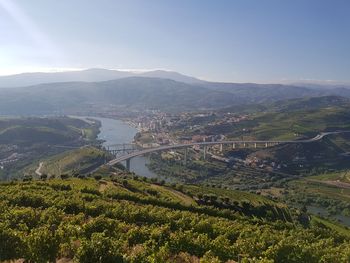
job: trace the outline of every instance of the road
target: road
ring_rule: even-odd
[[[43,175],[42,174],[41,171],[43,164],[43,162],[40,162],[38,167],[35,171],[35,173],[39,176]]]
[[[280,140],[276,140],[268,141],[264,140],[246,141],[242,140],[238,141],[227,141],[205,142],[198,142],[186,144],[171,145],[163,146],[147,149],[142,150],[121,156],[108,162],[107,165],[112,166],[116,164],[138,156],[147,154],[155,152],[191,147],[196,145],[203,146],[207,146],[225,144],[256,144],[281,144],[309,143],[313,142],[318,141],[329,135],[345,133],[349,133],[350,131],[336,131],[334,132],[325,132],[321,133],[314,137],[310,139],[302,140],[285,140],[287,141]]]

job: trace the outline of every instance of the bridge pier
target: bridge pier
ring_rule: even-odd
[[[223,144],[220,144],[220,151],[222,154],[223,150]]]
[[[129,171],[130,171],[130,165],[131,159],[132,158],[126,160],[126,170]]]
[[[206,160],[207,150],[207,146],[204,146],[203,149],[203,159]]]
[[[115,146],[103,146],[102,149],[110,151],[108,152],[114,154],[125,151],[128,153],[122,156],[117,156],[112,160],[107,163],[107,165],[112,166],[118,163],[126,161],[126,169],[130,171],[130,159],[137,156],[154,152],[157,152],[166,150],[177,149],[194,146],[203,147],[203,159],[205,160],[207,156],[207,152],[210,147],[214,145],[216,146],[218,145],[222,150],[223,144],[227,144],[232,145],[233,149],[237,148],[246,147],[248,146],[257,148],[258,145],[263,147],[265,144],[265,147],[280,145],[281,144],[310,143],[318,141],[327,136],[331,134],[345,133],[350,133],[350,131],[345,131],[341,132],[334,132],[322,133],[311,139],[282,141],[244,141],[242,136],[242,140],[236,141],[227,141],[205,142],[188,144],[184,145],[184,144],[165,146],[161,146],[156,148],[150,149],[143,149],[136,152],[127,152],[130,151],[134,151],[137,149],[126,149],[124,145],[123,150],[115,150],[111,147]],[[187,160],[187,152],[186,154],[186,162]]]
[[[184,151],[184,165],[188,164],[187,163],[188,155],[188,148],[185,148]]]

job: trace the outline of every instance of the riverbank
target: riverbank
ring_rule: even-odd
[[[99,132],[97,136],[97,140],[103,141],[102,145],[106,147],[111,145],[122,144],[128,144],[134,142],[134,138],[138,131],[131,123],[130,121],[122,120],[118,120],[109,118],[89,116],[77,116],[77,118],[83,119],[93,119],[99,121],[101,125],[100,124]],[[130,170],[138,175],[151,178],[152,177],[157,177],[157,175],[150,170],[149,171],[148,165],[150,161],[147,156],[140,156],[131,159],[131,166]]]

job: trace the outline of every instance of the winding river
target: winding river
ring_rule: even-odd
[[[104,141],[103,146],[106,146],[116,144],[121,144],[125,143],[127,144],[132,142],[137,132],[137,129],[120,120],[110,119],[112,118],[106,118],[91,116],[70,116],[70,117],[84,120],[93,119],[97,120],[101,122],[100,132],[98,135],[98,139]],[[152,177],[157,177],[157,175],[148,169],[147,165],[149,162],[149,157],[140,156],[131,159],[131,165],[130,170],[138,175],[151,178]]]
[[[104,140],[103,146],[117,144],[130,143],[133,141],[134,137],[137,132],[137,130],[129,125],[122,121],[108,118],[94,117],[90,117],[90,118],[98,120],[101,122],[100,132],[98,135],[98,139]],[[131,159],[131,165],[130,170],[138,175],[146,177],[155,177],[158,176],[148,169],[147,165],[149,161],[148,157],[140,156]]]

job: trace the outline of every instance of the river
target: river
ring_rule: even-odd
[[[103,146],[106,146],[116,144],[130,143],[133,141],[134,137],[138,130],[122,121],[108,118],[94,117],[90,117],[90,118],[98,120],[101,122],[100,132],[97,139],[104,140]],[[140,156],[139,157],[135,157],[131,159],[131,165],[130,170],[138,175],[146,177],[154,177],[158,176],[148,169],[147,165],[149,161],[148,157]]]

